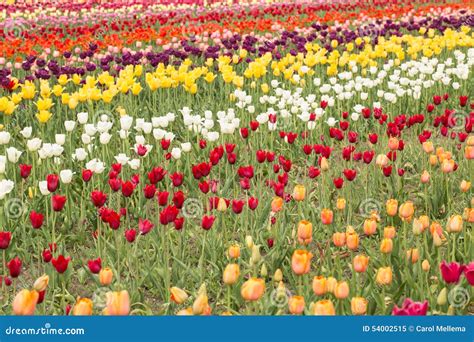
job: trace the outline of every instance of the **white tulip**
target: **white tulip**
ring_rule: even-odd
[[[20,131],[20,133],[24,138],[29,139],[31,137],[32,131],[32,127],[29,126],[24,128]]]
[[[4,199],[6,195],[10,193],[13,190],[14,186],[14,182],[10,180],[6,179],[4,179],[0,181],[0,200]]]
[[[50,194],[50,193],[47,187],[47,181],[39,181],[39,189],[41,193],[41,194],[45,196]]]
[[[72,179],[73,173],[71,170],[67,169],[63,170],[61,170],[59,175],[62,183],[67,184],[71,183]]]
[[[74,129],[76,125],[76,122],[71,120],[68,120],[64,122],[64,125],[67,132],[72,132]]]
[[[140,168],[140,159],[133,159],[129,161],[128,160],[128,165],[129,165],[131,169],[136,170]]]
[[[190,142],[185,142],[187,143],[182,143],[181,146],[182,151],[187,152],[191,151],[192,146]]]
[[[64,145],[65,144],[65,140],[66,138],[65,134],[56,134],[55,137],[55,142],[60,145]]]
[[[86,124],[88,120],[88,113],[86,112],[81,112],[77,114],[77,119],[80,124]]]
[[[18,150],[14,147],[10,147],[6,149],[7,156],[9,161],[13,163],[17,163],[22,153],[22,152]]]
[[[128,160],[129,162],[129,157],[124,154],[125,153],[121,153],[114,157],[115,159],[119,164],[123,165],[127,164]]]
[[[72,157],[79,161],[82,161],[86,159],[87,155],[87,151],[83,148],[76,148],[75,152]]]
[[[112,135],[107,132],[103,132],[105,133],[101,133],[99,137],[99,140],[102,145],[105,145],[109,143],[111,139]]]
[[[11,138],[11,136],[9,132],[4,131],[0,131],[0,145],[5,145],[9,143]]]
[[[4,174],[6,170],[6,166],[7,160],[6,156],[2,155],[0,155],[0,174]]]
[[[27,147],[30,152],[32,152],[36,151],[40,148],[42,144],[42,140],[38,138],[34,138],[27,141]]]
[[[131,127],[133,123],[133,117],[131,117],[127,115],[120,117],[120,121],[121,129],[126,131],[130,130]]]

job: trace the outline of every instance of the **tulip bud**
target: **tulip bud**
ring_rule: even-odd
[[[259,245],[253,245],[252,248],[252,255],[251,257],[254,263],[258,263],[261,260],[260,247]]]
[[[359,273],[365,272],[368,266],[369,260],[370,259],[366,256],[361,254],[360,255],[356,255],[353,260],[353,265],[354,271],[358,272]]]
[[[49,282],[49,276],[45,274],[44,274],[35,281],[33,287],[36,291],[41,292],[45,290],[46,290],[47,287]]]
[[[433,166],[437,165],[438,161],[437,156],[432,154],[431,154],[429,158],[429,162],[431,166]]]
[[[367,236],[370,236],[376,233],[377,228],[377,224],[376,220],[372,219],[366,219],[364,222],[363,228],[364,232]]]
[[[281,270],[281,269],[278,268],[275,272],[273,277],[274,281],[279,282],[281,282],[283,279],[283,274]]]
[[[265,278],[268,274],[267,268],[265,264],[263,264],[261,268],[260,273],[263,278]]]
[[[245,239],[247,248],[252,249],[254,244],[253,241],[252,236],[248,235]]]
[[[230,258],[235,259],[239,258],[240,254],[240,247],[237,245],[231,245],[228,250],[228,254]]]
[[[250,278],[250,279],[243,283],[242,287],[241,288],[241,295],[244,300],[249,301],[256,301],[260,299],[263,295],[265,291],[265,283],[263,279],[255,278]]]
[[[409,249],[406,253],[408,262],[409,261],[411,261],[412,264],[416,263],[419,259],[419,250],[416,248],[411,248],[413,249]]]
[[[313,278],[312,287],[313,291],[317,296],[321,296],[325,294],[327,291],[327,279],[323,276],[316,276]]]
[[[176,304],[180,304],[184,303],[187,299],[188,297],[187,293],[183,290],[177,287],[171,287],[170,292],[170,300],[176,303]]]
[[[413,234],[416,235],[420,235],[423,231],[423,224],[419,219],[415,218],[413,221]]]
[[[328,277],[327,280],[327,292],[334,293],[337,284],[337,280],[333,277]]]
[[[463,220],[461,215],[453,215],[448,219],[447,226],[447,231],[450,233],[458,233],[462,231],[463,225]]]
[[[322,171],[326,171],[329,170],[329,163],[327,159],[328,158],[323,157],[321,158],[320,167]]]
[[[350,291],[348,283],[346,281],[342,281],[337,283],[335,288],[334,290],[334,294],[336,298],[340,299],[344,299],[348,297]]]
[[[195,300],[193,304],[192,309],[194,315],[206,315],[210,313],[210,308],[208,304],[208,298],[206,288],[204,283],[199,290],[198,295]]]
[[[442,306],[446,304],[447,302],[447,289],[445,286],[440,292],[437,297],[437,304],[440,306]]]
[[[430,174],[426,170],[424,171],[423,172],[421,176],[421,182],[424,184],[428,183],[430,180]]]
[[[271,203],[272,212],[277,213],[275,212],[279,212],[282,209],[284,202],[282,198],[280,197],[274,197]]]
[[[303,245],[308,245],[312,240],[312,223],[308,221],[305,220],[301,220],[298,225],[298,242]]]
[[[16,315],[33,315],[35,311],[39,296],[39,293],[35,290],[30,291],[26,289],[23,289],[16,295],[12,303],[13,313]]]
[[[386,203],[386,207],[387,215],[394,217],[397,213],[398,205],[398,201],[394,199],[389,199]]]
[[[337,232],[333,234],[333,242],[336,247],[341,247],[345,245],[346,243],[346,233],[341,232]]]
[[[396,231],[395,227],[391,226],[388,226],[384,228],[384,238],[386,238],[393,239],[396,235]]]
[[[72,311],[72,315],[77,316],[88,316],[92,315],[93,309],[93,303],[91,299],[87,298],[78,298],[74,306]]]
[[[227,207],[227,204],[224,198],[219,198],[218,204],[217,206],[217,210],[221,212],[222,212],[226,211]]]
[[[111,284],[112,282],[113,276],[113,272],[110,268],[106,267],[106,268],[101,269],[99,273],[99,279],[102,286],[107,286]]]
[[[326,316],[331,315],[335,315],[335,309],[333,304],[330,300],[324,299],[326,300],[321,300],[315,303],[310,307],[310,311],[311,311],[313,315],[322,315]]]
[[[430,269],[430,264],[428,260],[427,259],[423,260],[422,265],[422,267],[423,271],[428,272]]]
[[[382,267],[378,269],[376,276],[376,282],[380,285],[387,285],[391,284],[392,280],[392,271],[391,267]]]

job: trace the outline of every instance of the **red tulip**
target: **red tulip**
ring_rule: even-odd
[[[333,179],[333,182],[336,188],[338,189],[342,188],[344,182],[343,178],[337,178]]]
[[[161,146],[163,150],[167,150],[169,147],[171,143],[171,141],[167,139],[164,139],[164,137],[161,141]]]
[[[13,258],[15,259],[10,260],[7,264],[7,266],[9,270],[10,276],[13,278],[17,278],[20,274],[21,273],[22,261],[17,257]]]
[[[155,184],[159,182],[163,179],[166,174],[166,172],[163,168],[159,167],[154,167],[151,172],[148,173],[148,178],[150,182],[150,183]]]
[[[157,198],[158,200],[158,204],[161,206],[166,206],[168,203],[169,192],[165,191],[161,192],[158,192]]]
[[[63,255],[59,255],[58,258],[52,258],[52,263],[58,273],[62,274],[63,273],[67,270],[69,262],[70,262],[71,258],[69,257],[65,258]]]
[[[205,194],[207,194],[209,192],[210,188],[209,182],[205,181],[203,181],[198,184],[200,190]]]
[[[177,172],[170,175],[170,179],[172,180],[173,186],[177,187],[181,185],[182,185],[184,177],[185,176],[181,173],[180,173]]]
[[[442,277],[446,283],[458,283],[461,275],[464,269],[464,266],[456,262],[452,262],[448,264],[446,261],[441,261],[443,262],[439,265]]]
[[[47,183],[47,187],[48,191],[53,192],[55,192],[56,191],[59,184],[59,176],[54,174],[49,174],[46,179]]]
[[[178,192],[174,193],[172,201],[175,206],[179,209],[181,209],[183,206],[185,199],[184,193],[181,191],[176,191]]]
[[[100,256],[99,258],[91,260],[88,261],[88,267],[91,272],[91,273],[95,274],[99,273],[102,267],[101,260]]]
[[[435,108],[436,107],[432,104],[428,104],[426,109],[428,113],[434,112],[433,111]]]
[[[52,254],[50,250],[48,249],[44,249],[46,250],[43,250],[42,254],[43,260],[44,262],[48,263],[50,262],[52,258]]]
[[[312,179],[313,179],[319,176],[321,172],[319,169],[313,166],[310,166],[308,169],[308,177]]]
[[[140,217],[138,227],[140,232],[142,235],[146,235],[148,233],[154,228],[154,224],[152,223],[148,220],[142,220]]]
[[[126,230],[124,235],[125,235],[126,240],[131,243],[135,241],[136,237],[136,235],[137,231],[134,229],[129,229],[127,230]]]
[[[392,172],[392,168],[394,168],[390,165],[382,168],[383,172],[383,173],[385,177],[389,177],[390,176]]]
[[[117,192],[121,188],[122,184],[122,180],[119,178],[109,178],[108,183],[110,187],[113,192]]]
[[[173,221],[175,229],[177,230],[181,230],[183,227],[184,221],[184,217],[179,217],[177,218]]]
[[[470,262],[469,264],[465,265],[464,266],[464,275],[467,280],[471,286],[474,286],[474,262]]]
[[[31,172],[32,166],[33,165],[21,164],[19,165],[20,171],[20,176],[24,179],[28,178]]]
[[[84,182],[89,182],[93,174],[93,172],[91,170],[87,169],[83,170],[82,171],[82,178]]]
[[[138,144],[136,151],[139,157],[140,156],[145,156],[148,150],[147,150],[146,146],[140,144],[139,146]]]
[[[262,150],[257,150],[256,155],[257,162],[261,163],[265,162],[266,158],[266,152]]]
[[[134,186],[131,181],[127,181],[122,183],[122,193],[124,197],[129,197],[132,195],[134,188]]]
[[[153,184],[147,184],[144,188],[143,190],[144,196],[146,199],[150,199],[154,197],[156,192],[156,186]]]
[[[66,196],[56,195],[52,195],[51,199],[53,210],[58,212],[62,210],[63,209],[67,199]]]
[[[164,225],[166,225],[174,221],[177,217],[179,213],[179,209],[175,206],[166,206],[160,213],[160,223]]]
[[[213,216],[208,216],[206,215],[202,217],[202,221],[201,225],[203,229],[208,230],[211,228],[215,220],[215,217]]]
[[[250,197],[248,200],[248,205],[251,210],[255,210],[257,207],[259,203],[258,199],[254,197]]]
[[[91,199],[94,206],[98,208],[102,207],[105,203],[107,199],[107,195],[101,191],[95,190],[91,192]]]
[[[232,209],[234,213],[239,214],[241,213],[245,204],[246,203],[242,200],[232,200]]]
[[[378,135],[375,133],[371,134],[369,134],[368,139],[369,137],[369,141],[373,144],[377,144],[378,140]]]
[[[423,302],[415,302],[413,301],[409,298],[407,298],[403,303],[402,307],[400,309],[396,304],[394,307],[392,311],[392,315],[397,316],[407,316],[405,315],[414,316],[426,316],[428,308],[428,301],[426,300]]]
[[[39,229],[42,225],[44,221],[44,215],[33,210],[30,214],[30,221],[34,229]]]
[[[350,169],[346,169],[343,171],[344,175],[348,181],[351,181],[355,179],[357,173],[356,170]]]
[[[11,232],[6,231],[2,231],[1,233],[0,231],[0,249],[4,250],[8,248],[11,240]]]
[[[468,96],[460,96],[459,99],[460,106],[462,107],[466,106],[468,100]]]
[[[440,104],[442,100],[441,96],[436,95],[434,96],[433,97],[433,101],[435,105],[439,105]]]
[[[113,171],[118,175],[120,173],[121,173],[122,168],[122,164],[118,163],[115,163],[111,165]]]

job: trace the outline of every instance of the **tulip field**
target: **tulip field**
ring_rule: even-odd
[[[474,5],[473,1],[401,0],[271,1],[116,0],[3,1],[0,8],[0,315],[474,315],[474,133]]]

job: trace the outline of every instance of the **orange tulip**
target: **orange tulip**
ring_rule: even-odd
[[[448,220],[447,224],[447,228],[446,230],[450,233],[458,233],[462,231],[463,227],[463,220],[461,215],[452,215]]]
[[[423,226],[423,222],[418,218],[415,218],[413,221],[413,226],[412,224],[413,229],[413,233],[414,235],[418,235],[422,234],[424,230]]]
[[[298,225],[297,234],[299,243],[305,245],[311,243],[312,239],[312,223],[306,220],[301,220]]]
[[[328,277],[327,280],[327,292],[332,293],[334,293],[337,283],[337,280],[333,277]]]
[[[117,292],[112,292],[110,291],[106,293],[106,307],[103,313],[106,315],[128,315],[130,311],[130,301],[128,292],[125,290]]]
[[[324,299],[326,300],[321,300],[317,302],[312,305],[312,311],[313,315],[322,315],[324,316],[335,315],[335,309],[333,304],[330,300]]]
[[[466,159],[470,160],[474,159],[474,146],[465,146],[465,150],[464,155]]]
[[[454,160],[450,159],[444,159],[441,165],[441,169],[443,173],[449,173],[453,172],[455,164]]]
[[[426,141],[422,144],[424,152],[427,152],[425,153],[429,154],[434,152],[434,147],[432,142],[430,141]]]
[[[470,223],[474,223],[474,208],[465,208],[463,214],[463,216],[464,220]]]
[[[387,215],[392,217],[396,215],[397,213],[398,205],[398,201],[394,199],[389,199],[386,203],[386,207]]]
[[[223,273],[223,282],[227,285],[231,285],[235,284],[238,280],[240,273],[240,268],[238,264],[228,264],[225,269]]]
[[[192,309],[194,315],[208,315],[211,313],[211,309],[208,303],[208,297],[206,291],[203,291],[198,294],[193,304]]]
[[[316,295],[320,296],[324,295],[327,291],[327,279],[323,276],[316,276],[313,278],[312,287],[313,291]]]
[[[432,166],[434,166],[438,164],[438,160],[437,156],[432,154],[431,156],[430,154],[429,160],[429,164]]]
[[[233,245],[229,247],[228,253],[229,257],[235,259],[239,258],[240,254],[240,247],[237,245]]]
[[[366,219],[364,222],[363,228],[364,232],[367,236],[370,236],[376,233],[377,227],[377,223],[375,219]]]
[[[386,238],[385,238],[381,241],[380,250],[381,252],[385,254],[388,254],[392,252],[393,248],[393,243],[392,239]]]
[[[462,181],[460,185],[460,190],[463,192],[468,192],[471,187],[471,183],[470,181],[462,180]]]
[[[337,232],[333,234],[333,242],[335,246],[340,247],[344,246],[346,243],[346,233],[341,232]]]
[[[382,267],[378,269],[376,276],[376,282],[380,285],[387,285],[391,284],[392,280],[392,271],[391,267]]]
[[[332,223],[333,221],[333,211],[329,209],[322,209],[321,212],[321,220],[324,225],[328,225]]]
[[[75,304],[72,311],[72,315],[77,316],[87,316],[92,315],[93,309],[93,301],[88,298],[78,298],[78,299]]]
[[[369,260],[370,259],[366,256],[362,254],[358,254],[360,255],[356,255],[353,260],[353,266],[355,271],[359,273],[362,273],[366,271],[368,266]]]
[[[31,290],[23,289],[16,295],[13,301],[12,305],[13,309],[13,313],[16,315],[33,315],[35,311],[37,302],[39,297],[39,293],[35,290]]]
[[[107,286],[111,284],[112,282],[113,276],[113,272],[110,268],[106,267],[106,268],[101,269],[99,275],[99,279],[102,286]]]
[[[313,256],[312,253],[309,252],[305,250],[295,250],[292,256],[292,268],[293,272],[297,275],[307,274],[310,270],[311,260]]]
[[[176,313],[176,315],[181,316],[191,316],[193,315],[193,311],[191,307],[188,307],[188,308],[180,310]]]
[[[420,179],[423,184],[425,184],[429,182],[430,180],[430,174],[425,169],[422,174]]]
[[[384,238],[386,238],[393,239],[396,235],[396,228],[392,226],[388,226],[384,228]]]
[[[288,303],[289,311],[291,314],[299,315],[299,314],[303,313],[305,305],[305,301],[303,296],[293,296],[289,299]]]
[[[407,221],[411,221],[412,218],[414,213],[414,207],[413,202],[409,201],[408,201],[400,205],[399,211],[399,215],[402,220]]]
[[[305,186],[303,185],[297,185],[294,187],[293,194],[293,199],[297,201],[302,201],[305,199],[306,191]]]
[[[185,291],[180,288],[176,287],[171,287],[170,292],[170,300],[177,304],[181,304],[185,302],[187,300],[188,296],[188,295]]]
[[[271,207],[273,212],[278,212],[282,209],[284,202],[282,198],[280,197],[274,197],[271,203]]]
[[[351,250],[355,250],[358,248],[359,242],[359,236],[356,232],[346,233],[346,243],[347,247]]]
[[[407,260],[411,261],[412,264],[416,263],[419,259],[419,251],[417,248],[413,248],[411,249],[410,249],[406,252],[407,256]]]
[[[351,300],[351,310],[353,315],[364,315],[366,314],[368,301],[365,298],[361,297],[353,297]]]
[[[395,137],[390,137],[388,142],[388,146],[390,150],[395,151],[393,150],[398,150],[399,146],[399,140]]]
[[[343,198],[338,198],[337,201],[336,206],[338,210],[344,210],[346,206],[346,200]]]
[[[260,299],[263,295],[265,291],[265,282],[263,279],[257,278],[250,278],[250,279],[243,283],[241,289],[241,295],[244,300],[249,301],[256,301]]]
[[[348,297],[350,291],[348,283],[345,281],[341,281],[336,284],[334,291],[334,293],[335,297],[339,299],[344,299]]]

